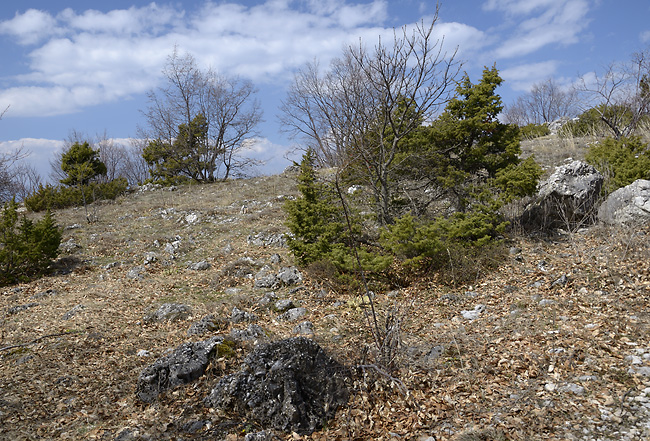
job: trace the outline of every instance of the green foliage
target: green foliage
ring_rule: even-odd
[[[93,200],[113,200],[127,191],[128,183],[125,178],[119,178],[110,182],[104,183],[91,182],[83,186],[68,187],[47,185],[43,186],[42,184],[28,197],[24,201],[27,208],[33,212],[38,212],[53,209],[60,209],[64,208],[84,205],[84,195],[91,196]]]
[[[518,127],[499,122],[498,115],[503,109],[501,98],[494,90],[503,82],[495,66],[484,70],[480,83],[472,84],[467,74],[456,88],[457,96],[449,102],[444,112],[436,123],[432,125],[432,139],[436,148],[443,152],[451,166],[468,174],[476,174],[483,171],[493,178],[498,170],[519,161],[520,147],[520,137]]]
[[[608,178],[605,184],[605,192],[609,194],[617,189],[628,185],[638,179],[650,179],[650,147],[642,141],[640,137],[632,137],[618,139],[608,138],[591,145],[585,157],[586,161],[595,167]]]
[[[520,135],[522,139],[528,140],[546,136],[550,134],[550,130],[547,124],[537,124],[531,123],[520,128]]]
[[[24,216],[19,222],[17,210],[18,206],[14,200],[4,205],[0,217],[0,276],[0,286],[26,281],[44,274],[54,258],[58,255],[58,250],[61,240],[61,230],[56,224],[49,210],[44,217],[35,223]]]
[[[496,176],[493,182],[496,187],[501,190],[501,200],[506,203],[518,198],[534,195],[537,190],[537,185],[543,171],[540,165],[535,162],[534,157],[531,156],[518,164],[511,164],[504,168],[497,171]]]
[[[601,104],[582,113],[577,120],[570,121],[563,126],[559,133],[560,136],[567,138],[574,137],[618,135],[622,129],[631,125],[634,121],[634,115],[632,111],[622,105],[611,105]]]
[[[390,217],[380,213],[383,208],[377,195],[377,219],[391,220],[381,232],[378,245],[369,239],[356,248],[363,269],[375,277],[388,269],[396,259],[412,274],[454,268],[454,281],[460,280],[462,274],[476,274],[483,252],[493,262],[499,261],[501,236],[508,224],[500,213],[503,204],[535,193],[542,170],[532,157],[521,162],[520,135],[518,127],[500,123],[497,116],[502,110],[501,97],[494,92],[502,81],[495,67],[485,70],[479,84],[472,84],[467,74],[458,86],[456,98],[450,101],[441,117],[429,125],[420,124],[419,128],[402,137],[395,152],[394,166],[382,188],[414,189],[404,198],[396,191],[390,197],[390,214],[403,212],[408,207],[415,207],[416,214]],[[300,264],[319,263],[319,269],[326,273],[333,267],[339,271],[339,277],[354,277],[358,264],[349,236],[360,237],[358,232],[347,233],[342,214],[324,185],[316,182],[313,153],[308,153],[302,161],[299,188],[303,197],[287,204],[288,225],[294,235],[289,244]],[[441,195],[456,206],[454,214],[445,218],[425,210],[435,195]],[[393,127],[385,127],[365,135],[363,139],[365,145],[394,144]],[[360,154],[361,159],[351,165],[346,178],[352,182],[372,162]],[[400,121],[417,121],[418,115],[406,114]],[[373,151],[366,149],[365,154],[379,154],[388,148]],[[365,180],[364,184],[378,188],[379,184]],[[358,222],[353,222],[353,228],[360,228]]]
[[[207,180],[207,176],[213,176],[214,166],[204,159],[208,149],[208,123],[204,115],[199,114],[188,124],[179,125],[178,135],[171,143],[158,139],[151,141],[143,150],[143,158],[148,165],[153,182],[169,185],[176,185],[190,180],[201,181]]]
[[[107,169],[105,165],[99,158],[99,150],[93,150],[87,141],[82,144],[78,143],[73,144],[61,157],[61,168],[68,176],[60,181],[61,183],[68,186],[83,185],[87,185],[94,177],[107,174]]]
[[[464,281],[464,276],[475,273],[480,269],[474,268],[481,254],[489,255],[492,250],[499,248],[500,242],[499,238],[508,224],[494,210],[486,206],[477,206],[474,210],[462,213],[456,213],[449,218],[439,217],[431,221],[418,220],[409,214],[399,219],[382,233],[381,244],[399,258],[405,268],[418,274],[422,274],[451,268],[455,273],[454,282]]]
[[[331,189],[317,179],[315,168],[315,153],[310,149],[303,155],[298,178],[298,188],[303,197],[286,203],[284,208],[287,215],[286,223],[293,235],[288,241],[288,246],[299,264],[305,266],[316,263],[322,268],[332,265],[331,276],[341,281],[346,280],[348,284],[355,284],[349,275],[358,273],[358,264],[353,249],[351,234],[359,235],[358,224],[354,224],[352,233],[345,225],[342,207],[336,203]],[[388,268],[393,260],[391,256],[384,256],[362,247],[357,250],[362,268],[370,274],[376,274]]]
[[[300,172],[298,178],[298,189],[303,196],[295,200],[287,201],[284,208],[287,215],[287,225],[294,236],[288,240],[288,245],[299,264],[304,265],[327,258],[335,246],[340,245],[344,229],[341,219],[341,210],[334,202],[331,192],[327,191],[323,183],[318,182],[315,169],[315,153],[310,149],[303,156],[300,166]]]

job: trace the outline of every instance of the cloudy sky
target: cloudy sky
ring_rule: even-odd
[[[296,0],[240,1],[172,0],[150,1],[130,0],[92,1],[84,0],[24,0],[20,2],[2,1],[0,7],[0,112],[9,106],[0,123],[0,152],[23,145],[32,152],[30,159],[45,176],[49,173],[49,160],[72,130],[94,136],[103,133],[122,140],[135,135],[138,126],[144,124],[141,113],[146,107],[146,92],[161,85],[161,69],[174,46],[195,56],[200,66],[251,79],[258,88],[265,121],[259,128],[262,136],[255,155],[268,161],[266,172],[280,171],[288,163],[282,157],[292,143],[279,130],[277,110],[296,69],[317,58],[323,64],[340,55],[343,45],[363,41],[372,46],[381,35],[391,38],[392,29],[430,18],[435,9],[435,1],[401,0]],[[579,75],[602,71],[610,62],[629,60],[632,53],[650,46],[650,2],[642,0],[615,2],[608,0],[440,0],[440,19],[436,31],[450,50],[456,47],[472,80],[478,80],[483,66],[495,64],[506,81],[499,91],[507,104],[535,83],[552,76],[562,83],[574,82]]]

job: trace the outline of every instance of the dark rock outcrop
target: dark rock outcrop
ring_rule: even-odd
[[[151,365],[145,368],[140,374],[137,381],[136,394],[139,399],[145,402],[150,403],[154,401],[160,393],[183,384],[186,384],[199,378],[205,371],[218,345],[224,342],[223,337],[214,337],[206,341],[184,343],[178,347],[171,353],[157,360]]]
[[[246,357],[242,370],[237,373],[223,377],[204,401],[209,406],[238,411],[258,423],[263,427],[286,431],[294,431],[300,434],[308,434],[322,427],[323,423],[334,416],[336,410],[347,402],[349,395],[345,382],[348,372],[344,367],[330,357],[312,340],[300,336],[268,344],[260,345]]]

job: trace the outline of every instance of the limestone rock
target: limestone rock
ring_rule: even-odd
[[[581,161],[576,160],[556,168],[554,172],[546,181],[541,184],[535,201],[527,207],[522,217],[522,224],[528,228],[562,228],[573,227],[591,222],[595,219],[594,212],[594,206],[598,199],[605,178],[592,166]]]
[[[598,219],[603,222],[610,224],[619,224],[646,223],[650,222],[650,180],[638,180],[629,185],[612,192],[599,209],[598,214]]]

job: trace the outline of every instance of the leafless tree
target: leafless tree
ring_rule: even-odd
[[[440,109],[449,100],[449,93],[461,65],[455,61],[455,51],[449,54],[443,52],[443,41],[436,39],[433,32],[438,19],[437,10],[430,24],[421,23],[413,27],[404,27],[395,31],[389,45],[380,40],[370,51],[361,43],[345,48],[342,57],[333,61],[328,71],[322,74],[317,62],[311,63],[298,72],[283,104],[281,121],[288,132],[305,140],[307,147],[315,149],[321,163],[328,166],[347,167],[354,166],[365,183],[372,189],[380,223],[392,223],[391,203],[395,190],[393,179],[396,168],[395,160],[403,139],[427,121],[431,121]]]
[[[605,69],[604,73],[591,76],[582,76],[580,86],[580,92],[585,98],[585,110],[594,109],[598,112],[601,120],[617,139],[633,134],[641,120],[650,112],[650,49],[645,50],[634,54],[628,63],[612,63]]]
[[[125,146],[125,154],[123,166],[122,165],[120,176],[126,178],[130,185],[141,184],[150,177],[147,163],[143,158],[143,150],[148,141],[144,138],[137,137],[130,139],[129,146]]]
[[[504,112],[504,119],[506,123],[515,124],[520,126],[524,126],[528,124],[539,124],[548,123],[564,117],[572,118],[578,115],[578,95],[574,87],[560,87],[553,78],[549,78],[544,81],[534,84],[529,92],[519,97],[512,105],[507,107]]]
[[[179,126],[183,124],[189,127],[196,116],[201,115],[205,118],[208,130],[206,143],[192,153],[193,157],[184,173],[197,180],[210,181],[217,179],[226,180],[234,170],[252,164],[253,160],[244,156],[248,140],[256,136],[255,128],[261,121],[261,112],[259,103],[254,97],[257,91],[250,81],[218,74],[212,70],[201,70],[192,55],[188,54],[182,56],[176,47],[169,58],[163,73],[167,85],[149,93],[149,107],[144,113],[149,126],[148,138],[172,145],[179,136]]]
[[[0,202],[4,203],[14,198],[18,200],[22,200],[31,194],[41,181],[41,178],[35,168],[24,161],[30,153],[22,146],[10,152],[0,153]],[[0,120],[4,117],[10,106],[7,106],[0,114]]]
[[[22,200],[31,194],[41,181],[41,179],[35,168],[24,161],[30,154],[23,146],[10,152],[0,154],[0,202],[4,203],[15,197],[18,200]]]

